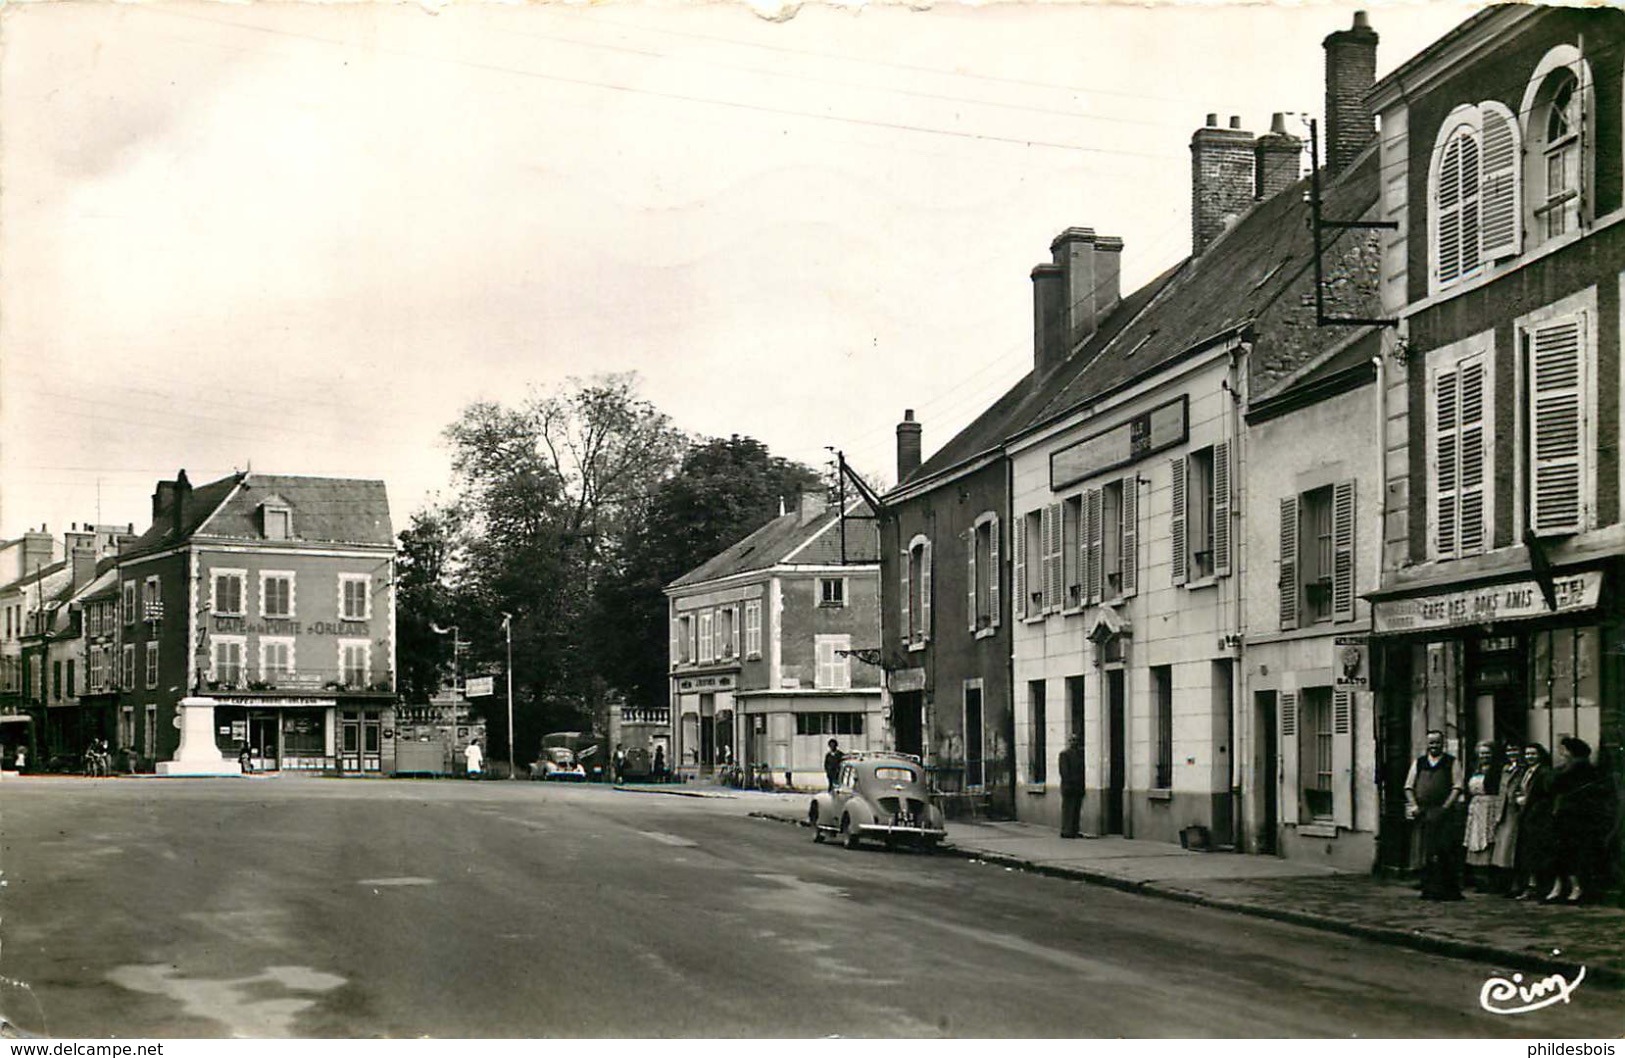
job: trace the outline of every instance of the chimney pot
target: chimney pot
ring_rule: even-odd
[[[1239,116],[1233,116],[1230,117],[1229,126],[1232,129],[1241,129],[1241,120]]]
[[[1206,116],[1206,127],[1218,127],[1218,113],[1208,113]]]
[[[1272,117],[1271,133],[1275,135],[1287,135],[1285,123],[1286,115],[1282,112],[1275,112]]]

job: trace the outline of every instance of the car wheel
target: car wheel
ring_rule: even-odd
[[[813,831],[813,839],[814,843],[822,843],[824,840],[824,834],[818,823],[818,813],[817,806],[813,805],[809,810],[808,821]]]
[[[844,836],[845,848],[854,849],[858,848],[860,839],[858,831],[852,827],[849,815],[843,815],[841,826],[841,831]]]

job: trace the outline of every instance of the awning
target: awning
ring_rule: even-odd
[[[1556,608],[1548,608],[1538,582],[1531,578],[1399,598],[1379,598],[1372,601],[1373,635],[1390,636],[1547,618],[1597,608],[1602,593],[1603,571],[1595,570],[1555,576],[1553,582]]]

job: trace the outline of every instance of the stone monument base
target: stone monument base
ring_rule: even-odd
[[[237,776],[242,774],[240,765],[236,761],[228,760],[219,751],[214,742],[214,708],[217,703],[215,699],[203,697],[187,697],[178,703],[178,719],[181,733],[180,742],[173,760],[157,762],[156,775],[163,777]]]

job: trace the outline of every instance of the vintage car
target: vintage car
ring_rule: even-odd
[[[926,786],[924,769],[918,757],[902,753],[873,752],[849,754],[844,760],[834,789],[817,794],[811,801],[808,818],[817,842],[834,835],[843,838],[848,848],[855,848],[864,837],[883,841],[888,848],[904,842],[933,850],[946,836],[942,812],[930,799]]]
[[[544,747],[540,758],[532,767],[534,777],[549,781],[571,781],[584,782],[587,778],[586,770],[578,759],[574,750],[564,746]]]

